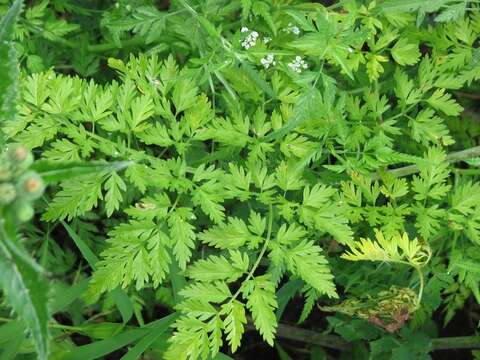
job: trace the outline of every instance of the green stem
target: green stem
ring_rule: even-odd
[[[131,39],[121,41],[119,44],[115,43],[105,43],[101,44],[89,45],[86,48],[87,51],[93,53],[99,53],[106,52],[114,50],[123,49],[121,48],[140,46],[145,44],[145,40],[140,37],[136,37]],[[73,48],[77,46],[74,42],[64,41],[63,44],[69,47]]]
[[[97,53],[106,52],[123,48],[128,47],[132,47],[139,46],[145,44],[145,40],[142,38],[136,37],[138,38],[134,38],[127,40],[122,41],[120,44],[112,43],[108,43],[92,45],[87,46],[87,50],[88,52]]]
[[[447,155],[447,162],[454,163],[469,159],[480,156],[480,146],[476,146],[471,148],[451,153]],[[417,165],[411,165],[403,167],[389,170],[388,169],[387,173],[391,174],[395,177],[401,177],[411,175],[419,172],[420,171]]]
[[[279,324],[277,330],[277,337],[297,341],[305,343],[338,350],[343,351],[352,349],[352,344],[346,341],[342,337],[335,335],[325,334],[284,324]],[[459,349],[480,349],[480,336],[464,336],[460,337],[453,337],[435,338],[431,339],[432,349],[434,351],[438,350]],[[248,329],[254,329],[253,326],[248,325]]]
[[[66,325],[50,322],[49,321],[48,325],[50,328],[54,328],[58,329],[67,330],[75,332],[81,331],[84,330],[80,327],[78,327]],[[16,321],[16,319],[12,319],[8,318],[0,317],[0,322],[9,322]]]
[[[423,293],[425,282],[423,274],[420,268],[421,267],[415,266],[414,267],[418,274],[420,283],[418,294],[417,303],[415,307],[417,311],[419,309],[421,305],[421,301],[423,296]]]
[[[460,349],[476,349],[480,348],[480,336],[464,336],[460,337],[449,337],[432,339],[431,342],[433,350],[437,350]]]

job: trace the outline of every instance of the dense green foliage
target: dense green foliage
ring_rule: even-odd
[[[0,158],[0,269],[5,302],[1,309],[6,324],[0,326],[0,347],[5,358],[78,359],[114,358],[219,359],[248,357],[251,346],[266,357],[327,359],[352,356],[356,359],[426,359],[443,343],[437,339],[455,318],[470,317],[476,321],[449,335],[475,335],[480,308],[480,176],[479,119],[475,112],[480,74],[480,14],[478,1],[454,0],[409,0],[314,2],[291,0],[253,0],[91,1],[87,6],[73,0],[30,1],[20,15],[21,2],[0,1],[0,130],[10,144]],[[290,347],[282,323],[339,335],[337,343],[313,345],[307,337],[301,346]],[[14,155],[28,157],[25,167]],[[32,201],[39,197],[33,221]],[[3,168],[16,170],[3,178]],[[250,331],[257,330],[261,346]],[[35,154],[33,166],[27,149]]]

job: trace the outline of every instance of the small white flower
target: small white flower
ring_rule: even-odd
[[[300,33],[300,29],[296,26],[289,22],[287,26],[288,27],[282,30],[286,32],[288,33],[291,33],[295,35],[299,35]]]
[[[308,65],[301,57],[302,56],[296,56],[294,60],[286,65],[293,71],[297,73],[301,73],[302,71],[302,69],[308,69],[309,66]]]
[[[244,26],[244,27],[241,28],[241,32],[244,33],[249,31],[249,29],[248,28]]]
[[[353,53],[353,49],[350,47],[348,47],[348,51],[351,53]]]
[[[240,40],[242,48],[248,49],[256,45],[257,37],[258,39],[259,35],[258,32],[254,31],[252,31],[242,40]],[[249,31],[247,28],[247,32]]]
[[[291,31],[294,35],[298,35],[300,34],[300,30],[297,26],[293,26],[291,29]]]
[[[271,66],[275,66],[276,65],[276,61],[274,61],[274,55],[272,54],[268,54],[268,55],[260,60],[261,64],[267,69]]]
[[[263,37],[263,43],[266,44],[270,42],[272,40],[271,37]]]

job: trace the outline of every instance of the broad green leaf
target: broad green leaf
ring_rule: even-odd
[[[23,249],[18,248],[8,236],[2,224],[0,227],[0,272],[2,275],[0,281],[3,291],[8,302],[18,316],[22,319],[30,333],[36,349],[39,359],[44,360],[48,359],[49,347],[49,338],[48,321],[50,317],[47,309],[48,297],[48,285],[44,278],[43,272],[39,271],[38,265],[34,266],[33,259],[27,261],[25,260],[28,256]]]

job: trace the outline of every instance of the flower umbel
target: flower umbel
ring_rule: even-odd
[[[248,49],[256,45],[256,41],[257,41],[259,35],[258,32],[254,31],[252,31],[242,40],[241,41],[240,39],[241,45],[244,49]],[[241,31],[242,33],[246,33],[250,30],[248,28],[244,27],[242,27]]]
[[[276,61],[274,59],[274,55],[272,54],[268,54],[268,55],[260,60],[261,64],[267,69],[271,66],[275,66],[276,65]]]
[[[287,28],[284,29],[284,31],[290,34],[291,33],[295,35],[299,35],[300,33],[300,29],[295,25],[294,25],[290,22],[287,27]]]
[[[301,73],[302,71],[302,69],[308,69],[309,66],[308,65],[301,57],[302,56],[296,56],[294,60],[286,65],[293,71],[297,73]]]

